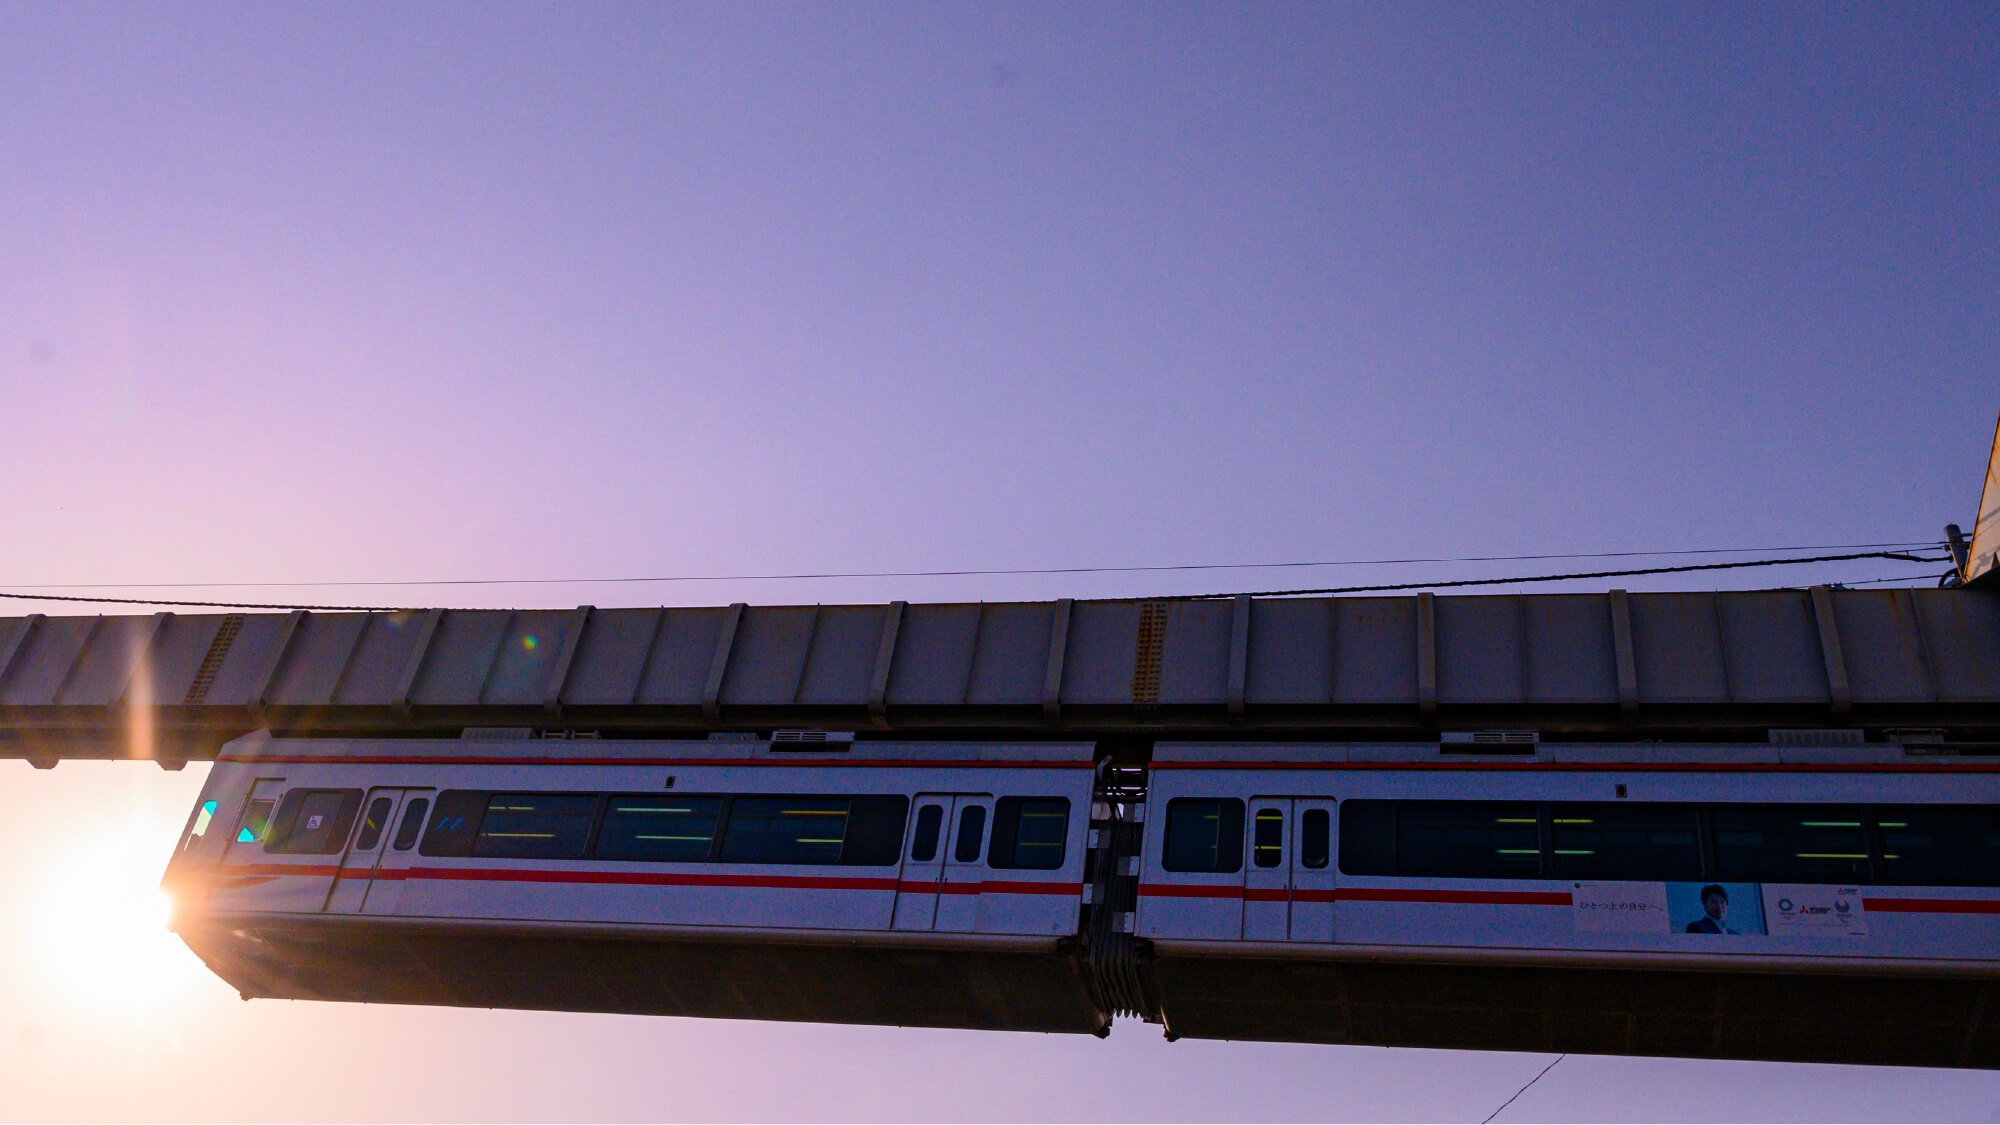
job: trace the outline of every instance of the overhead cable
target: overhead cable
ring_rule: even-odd
[[[1272,569],[1566,560],[1571,559],[1677,557],[1795,551],[1938,548],[1937,540],[1807,546],[1786,546],[1535,554],[1506,556],[1428,557],[1272,562],[1222,563],[1133,566],[965,569],[910,571],[567,578],[287,581],[147,583],[90,583],[12,584],[8,589],[23,590],[385,587],[685,583],[793,580],[1008,576],[1175,572],[1244,569]]]
[[[354,605],[325,605],[215,600],[195,600],[119,597],[100,595],[67,595],[0,591],[0,598],[17,600],[104,604],[149,605],[210,608],[337,612],[402,612],[425,607]]]
[[[1803,557],[1541,575],[1247,592],[1231,594],[1171,595],[1156,599],[1124,599],[1129,600],[1188,600],[1241,596],[1274,597],[1521,584],[1585,579],[1877,559],[1929,564],[1948,560],[1891,551],[1864,552]],[[342,612],[401,612],[423,607],[401,606],[329,605],[212,600],[193,600],[36,593],[0,590],[0,599],[102,604],[152,605],[207,608]]]
[[[1566,1052],[1559,1055],[1524,1085],[1483,1120],[1481,1125],[1488,1125],[1503,1111],[1530,1088],[1538,1082],[1558,1064],[1566,1058]]]
[[[1916,563],[1934,564],[1948,559],[1923,557],[1897,552],[1874,551],[1809,557],[1682,565],[1676,566],[1525,576],[1419,582],[1243,592],[1202,597],[1274,597],[1519,584],[1599,578],[1749,568],[1872,559],[1886,559]]]

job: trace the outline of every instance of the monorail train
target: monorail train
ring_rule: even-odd
[[[1815,747],[1537,743],[1498,748],[1461,743],[1156,745],[1143,763],[1115,759],[1089,743],[871,742],[787,731],[758,741],[294,740],[252,734],[222,751],[166,875],[177,933],[244,996],[1098,1033],[1131,1014],[1185,1037],[2000,1067],[2000,763],[1889,745]]]

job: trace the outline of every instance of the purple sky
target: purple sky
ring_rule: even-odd
[[[9,528],[0,585],[627,576],[1271,561],[1925,540],[1972,515],[2000,393],[2000,7],[991,6],[33,6],[0,1],[0,352]],[[0,767],[0,1117],[1483,1118],[1547,1057],[1164,1042],[1134,1023],[1108,1040],[241,1002],[181,964],[173,1004],[89,1004],[34,952],[65,843],[114,822],[151,835],[138,867],[155,876],[200,780],[139,766]],[[1513,1118],[2000,1118],[2000,1077],[1975,1074],[1573,1057],[1508,1111]],[[984,599],[1122,595],[1527,571],[1409,567],[1180,575],[255,591],[261,600],[537,605]],[[1637,590],[1885,577],[1923,569],[1883,564],[1621,584]]]

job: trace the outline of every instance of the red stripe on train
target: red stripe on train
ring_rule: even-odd
[[[459,881],[494,881],[688,887],[726,886],[792,889],[852,890],[894,890],[897,881],[892,878],[774,876],[753,875],[737,876],[656,873],[631,871],[583,871],[473,868],[412,868],[407,875],[412,879]]]
[[[949,895],[1014,894],[1032,894],[1080,896],[1083,887],[1081,883],[1052,883],[1021,881],[991,881],[942,884],[930,881],[899,881],[896,888],[903,893],[937,893]]]
[[[1140,896],[1190,898],[1241,898],[1243,893],[1242,886],[1226,886],[1171,884],[1141,884],[1138,890]]]
[[[1572,905],[1572,895],[1568,892],[1455,891],[1447,890],[1408,890],[1384,888],[1339,888],[1332,893],[1340,901],[1419,902],[1506,905]]]
[[[1572,905],[1572,896],[1566,892],[1463,891],[1364,888],[1341,888],[1333,890],[1300,890],[1291,897],[1295,902],[1367,901],[1501,905]],[[1177,884],[1141,884],[1139,894],[1151,897],[1239,898],[1254,901],[1286,901],[1287,895],[1283,889],[1248,889],[1238,886],[1210,886]]]
[[[481,756],[349,755],[232,755],[217,757],[219,762],[250,764],[280,763],[342,765],[373,764],[424,765],[592,766],[688,767],[697,766],[777,766],[1050,768],[1095,769],[1095,762],[1074,760],[973,760],[839,759],[830,757],[742,759],[680,758],[570,758]]]
[[[995,894],[1081,895],[1083,883],[1018,880],[988,880],[969,882],[902,881],[892,878],[703,874],[677,874],[631,871],[585,871],[490,868],[430,868],[369,870],[305,864],[293,865],[259,864],[226,868],[227,875],[268,876],[335,877],[342,879],[500,881],[626,885],[854,890],[897,890],[913,893],[935,892],[960,895]]]
[[[1294,889],[1290,901],[1314,903],[1357,901],[1495,905],[1572,905],[1572,896],[1565,892],[1502,892],[1344,888],[1333,890]],[[1864,910],[1885,913],[2000,914],[2000,900],[1968,899],[1888,898],[1863,898]],[[1160,897],[1242,898],[1251,901],[1285,901],[1283,890],[1245,889],[1241,887],[1153,884],[1140,887],[1141,896]]]
[[[2000,765],[1984,763],[1950,764],[1886,763],[1718,763],[1511,762],[1474,761],[1470,762],[1425,761],[1363,762],[1266,761],[1244,762],[1153,762],[1147,768],[1157,770],[1391,770],[1597,772],[1786,772],[1831,773],[1854,772],[1974,773],[2000,772]]]
[[[2000,900],[1885,898],[1863,897],[1863,910],[1885,913],[1899,912],[1936,913],[2000,914]]]

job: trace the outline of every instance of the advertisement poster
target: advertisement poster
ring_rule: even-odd
[[[1763,893],[1770,934],[1791,936],[1866,936],[1867,928],[1860,888],[1813,885],[1764,884]]]
[[[1674,882],[1665,885],[1670,932],[1693,934],[1763,935],[1767,933],[1763,900],[1758,883],[1724,883]]]
[[[1612,882],[1605,883],[1578,882],[1572,888],[1573,926],[1577,932],[1620,933],[1669,933],[1669,914],[1665,884],[1655,883]]]

